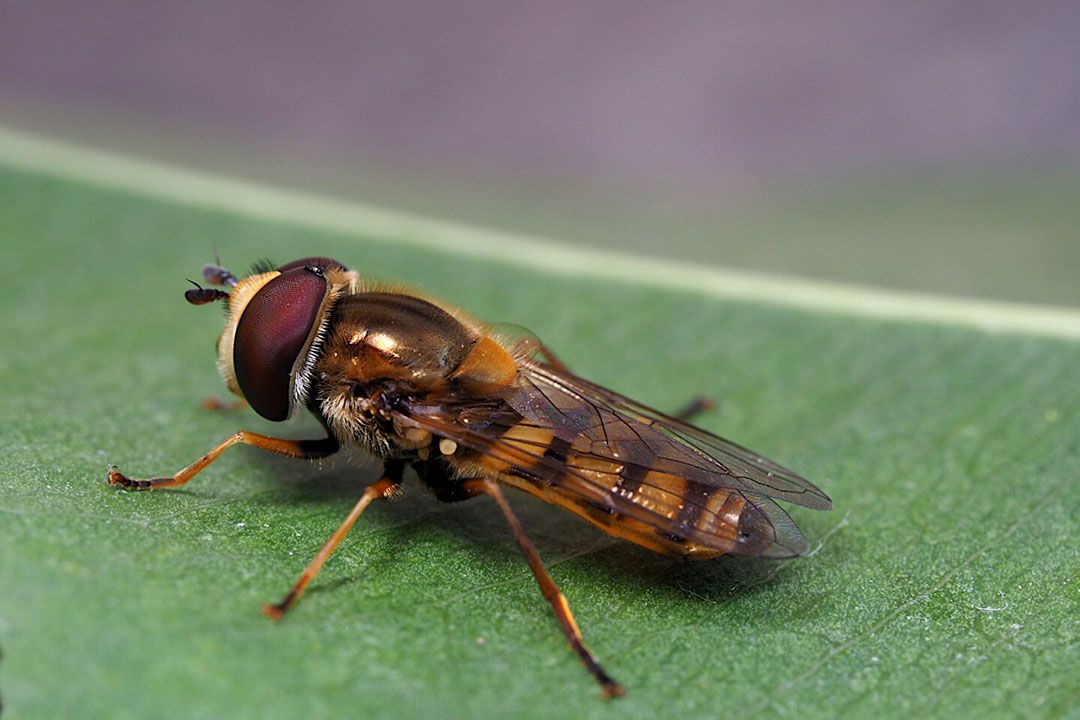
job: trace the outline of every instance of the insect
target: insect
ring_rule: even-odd
[[[309,257],[276,267],[264,262],[241,280],[217,264],[204,266],[203,279],[216,287],[188,289],[185,296],[191,304],[226,303],[226,322],[217,344],[219,370],[230,389],[267,420],[280,421],[306,409],[326,428],[326,438],[292,441],[239,430],[173,477],[133,480],[111,467],[107,482],[132,490],[177,487],[187,482],[233,445],[244,444],[295,458],[321,459],[345,447],[358,448],[382,460],[382,477],[362,491],[358,502],[280,602],[263,606],[264,614],[278,620],[289,610],[371,502],[397,494],[407,465],[441,501],[455,502],[486,494],[496,502],[573,650],[609,698],[624,692],[587,649],[570,609],[504,495],[502,485],[521,490],[578,515],[606,532],[663,554],[701,559],[725,555],[791,557],[807,550],[806,539],[775,499],[823,510],[832,509],[831,499],[807,480],[745,448],[573,375],[536,337],[504,335],[453,308],[409,290],[362,281],[356,272],[327,257]]]

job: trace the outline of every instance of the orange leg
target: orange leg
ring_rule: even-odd
[[[400,484],[404,466],[403,462],[396,460],[386,460],[384,466],[384,470],[382,478],[368,487],[347,517],[308,565],[295,585],[279,603],[263,605],[262,612],[272,619],[279,620],[296,602],[308,584],[318,573],[325,562],[336,548],[345,538],[359,517],[373,500],[387,497],[393,494]]]
[[[246,444],[268,451],[292,457],[304,459],[315,459],[328,456],[340,449],[336,439],[329,437],[319,440],[291,440],[275,438],[245,431],[237,431],[198,460],[172,476],[142,480],[129,479],[113,467],[108,471],[107,478],[109,484],[119,485],[126,489],[141,490],[176,487],[184,484],[215,460],[226,449],[236,444]]]
[[[246,400],[240,399],[229,401],[223,400],[216,396],[208,396],[202,400],[201,408],[208,411],[233,411],[248,408],[249,404]]]
[[[512,534],[531,569],[545,598],[551,606],[560,625],[572,649],[601,686],[604,698],[623,695],[625,690],[606,673],[586,646],[566,599],[546,570],[538,553],[499,487],[493,481],[486,479],[477,479],[464,482],[466,491],[478,494],[483,493],[490,495],[500,507],[510,527]]]

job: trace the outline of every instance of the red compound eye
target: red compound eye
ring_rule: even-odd
[[[233,358],[237,382],[244,396],[256,412],[270,420],[279,421],[286,419],[289,412],[293,369],[300,354],[317,328],[319,311],[328,289],[327,282],[320,273],[307,268],[323,258],[309,258],[282,267],[282,273],[262,287],[249,302],[238,323],[235,336]]]

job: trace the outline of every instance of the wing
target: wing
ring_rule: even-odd
[[[651,448],[658,468],[682,474],[688,479],[709,487],[726,487],[753,494],[761,495],[819,510],[831,510],[833,506],[829,497],[806,479],[751,450],[641,404],[631,399],[572,375],[541,364],[530,364],[522,368],[521,378],[524,384],[508,401],[528,417],[575,428],[579,432],[601,435],[611,450],[618,451],[620,442],[607,431],[612,422],[631,430],[631,435]]]
[[[808,481],[750,451],[572,375],[551,364],[523,358],[519,366],[519,381],[499,398],[459,399],[435,406],[412,406],[399,410],[399,423],[420,427],[440,437],[449,437],[478,456],[478,464],[489,471],[528,480],[527,490],[571,509],[590,507],[587,519],[615,534],[620,534],[652,547],[607,518],[629,518],[664,538],[675,538],[719,551],[752,555],[789,556],[806,552],[807,541],[787,514],[770,497],[821,509],[832,508],[829,499]]]

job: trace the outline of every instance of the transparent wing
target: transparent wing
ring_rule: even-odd
[[[731,543],[709,532],[722,509],[710,501],[721,488],[735,493],[770,526],[775,539],[769,547],[756,549],[753,554],[782,557],[804,553],[808,543],[789,516],[770,497],[821,509],[832,507],[828,497],[803,478],[743,448],[576,377],[551,364],[522,359],[519,384],[499,398],[459,398],[436,405],[403,407],[398,421],[456,441],[460,446],[493,459],[508,472],[554,489],[570,503],[634,518],[659,531],[732,552]]]
[[[629,398],[544,364],[528,362],[521,367],[521,384],[506,400],[528,418],[557,425],[575,433],[584,433],[608,446],[609,451],[618,452],[637,441],[649,448],[655,467],[708,487],[727,487],[751,494],[769,497],[820,510],[831,510],[833,506],[829,497],[806,479],[751,450],[641,404]]]

